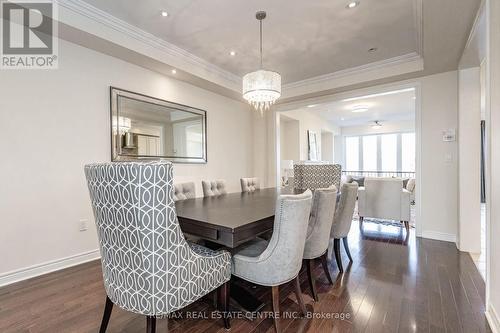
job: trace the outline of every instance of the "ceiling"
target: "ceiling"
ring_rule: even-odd
[[[256,69],[259,65],[259,27],[254,13],[259,10],[266,10],[268,14],[263,27],[264,67],[281,72],[284,83],[294,82],[375,62],[418,52],[418,27],[415,0],[362,0],[359,6],[353,9],[346,9],[347,0],[320,0],[294,1],[292,5],[290,0],[254,0],[250,1],[220,0],[178,0],[169,2],[158,0],[142,0],[139,6],[137,1],[95,0],[84,0],[89,4],[183,49],[227,71],[239,76]],[[162,10],[168,11],[168,17],[160,16]],[[372,47],[378,48],[376,52],[367,52]],[[230,56],[230,50],[236,51],[236,56]]]
[[[324,119],[332,122],[336,125],[342,127],[346,127],[367,125],[375,121],[379,121],[383,124],[388,122],[405,121],[413,121],[415,118],[415,89],[403,89],[405,90],[388,92],[381,96],[369,96],[352,99],[340,100],[303,109],[317,114]],[[353,108],[365,106],[370,110],[360,113],[356,113],[352,112]]]

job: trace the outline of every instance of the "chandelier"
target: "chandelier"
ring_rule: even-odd
[[[243,98],[249,102],[255,109],[260,111],[263,115],[263,110],[267,110],[270,106],[274,104],[281,95],[281,75],[276,72],[263,69],[262,42],[262,20],[266,18],[266,12],[262,11],[256,12],[256,17],[260,24],[260,69],[256,71],[244,75],[243,80]]]

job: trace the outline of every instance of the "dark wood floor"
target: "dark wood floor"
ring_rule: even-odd
[[[330,270],[335,280],[333,286],[328,285],[319,262],[315,271],[319,278],[318,289],[320,301],[315,303],[310,296],[304,272],[301,273],[303,294],[311,318],[282,318],[282,327],[290,332],[491,332],[484,317],[485,303],[485,284],[468,254],[457,252],[455,244],[415,238],[413,233],[406,239],[404,231],[399,228],[366,223],[362,233],[354,225],[349,238],[354,261],[343,274],[339,274],[334,260],[330,262]],[[95,261],[0,289],[0,332],[97,332],[103,311],[105,297],[99,261]],[[214,308],[209,298],[197,302],[184,311],[177,313],[177,318],[158,320],[157,332],[218,332],[224,332],[222,321],[214,318],[204,319],[186,319],[187,314],[209,316]],[[145,332],[145,318],[114,308],[108,332]],[[232,332],[273,332],[273,327],[271,318],[258,318],[252,321],[241,319],[232,319]],[[281,289],[283,311],[292,314],[298,310],[291,284]],[[254,292],[269,305],[270,299],[270,289],[257,287]],[[345,320],[332,318],[336,315],[344,314]]]

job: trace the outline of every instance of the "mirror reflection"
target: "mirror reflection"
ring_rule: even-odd
[[[111,95],[116,105],[112,119],[114,143],[113,145],[116,149],[115,159],[152,158],[164,158],[179,162],[189,162],[202,163],[206,162],[205,131],[205,112],[185,106],[140,95],[132,96],[133,93],[114,90]]]

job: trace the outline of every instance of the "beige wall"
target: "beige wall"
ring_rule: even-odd
[[[2,152],[4,159],[0,166],[0,173],[3,177],[0,192],[1,231],[0,236],[0,284],[3,274],[74,256],[70,261],[76,263],[80,254],[86,254],[85,258],[94,255],[97,248],[96,234],[83,169],[86,163],[110,160],[109,106],[109,85],[208,110],[208,163],[203,165],[174,164],[175,181],[196,181],[198,195],[202,195],[200,181],[204,179],[225,178],[230,191],[240,191],[239,177],[254,175],[254,171],[262,171],[265,160],[254,158],[253,126],[255,114],[247,105],[93,51],[60,40],[59,70],[47,70],[1,71],[0,76],[0,131],[3,142]],[[79,219],[88,219],[89,229],[83,233],[79,231]],[[25,277],[33,271],[18,272]]]

